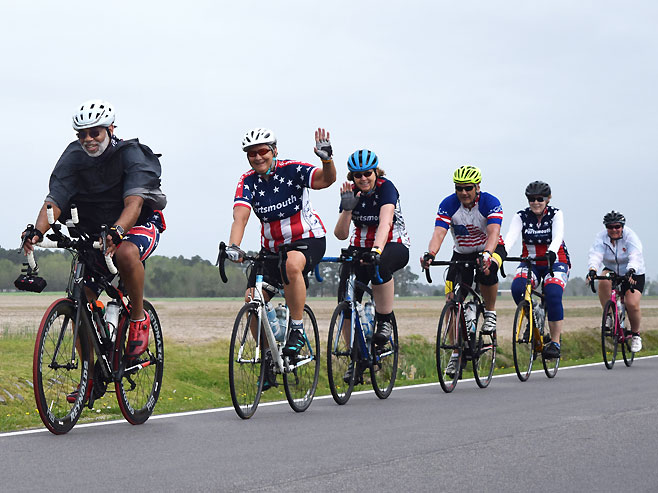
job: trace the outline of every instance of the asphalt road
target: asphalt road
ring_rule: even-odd
[[[444,394],[438,385],[395,389],[389,399],[381,402],[371,391],[355,394],[345,406],[337,406],[331,398],[317,398],[306,413],[295,414],[286,403],[260,406],[252,420],[241,421],[231,408],[202,413],[157,417],[138,427],[122,422],[99,425],[78,425],[67,435],[57,437],[44,430],[37,433],[0,435],[0,489],[4,491],[124,490],[201,491],[353,491],[366,489],[384,491],[528,491],[533,488],[558,491],[657,491],[658,479],[658,357],[638,359],[630,370],[619,362],[611,372],[601,365],[561,369],[552,381],[539,371],[523,384],[514,375],[494,379],[489,389],[479,389],[473,381],[461,381],[452,394]]]

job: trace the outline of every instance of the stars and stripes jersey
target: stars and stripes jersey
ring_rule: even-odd
[[[276,253],[279,245],[293,242],[303,238],[319,238],[325,236],[326,230],[319,216],[312,206],[309,197],[309,191],[318,168],[310,164],[292,160],[277,160],[268,180],[263,179],[253,169],[242,175],[238,183],[234,199],[234,207],[243,206],[253,210],[261,222],[261,246]]]
[[[401,243],[408,248],[410,247],[410,240],[407,232],[402,214],[398,191],[391,181],[380,176],[376,181],[374,190],[368,196],[362,193],[358,203],[352,212],[352,221],[355,227],[350,239],[350,245],[358,247],[373,248],[375,237],[379,224],[379,214],[382,206],[388,204],[394,205],[393,223],[389,232],[387,243]],[[356,186],[352,185],[353,193],[358,193]]]
[[[504,241],[509,252],[520,236],[522,237],[522,256],[529,256],[534,257],[546,255],[547,251],[553,251],[557,256],[557,261],[571,267],[569,254],[564,239],[564,225],[563,212],[555,207],[547,206],[544,211],[542,217],[538,219],[529,207],[516,213],[512,219],[510,227]],[[546,267],[547,261],[538,261],[537,265]]]
[[[487,240],[487,225],[492,224],[502,224],[503,212],[500,202],[496,197],[486,192],[481,192],[477,198],[474,206],[470,209],[463,206],[455,193],[449,196],[440,203],[436,217],[435,226],[451,230],[454,242],[454,251],[461,254],[475,253],[483,251]],[[499,237],[498,244],[504,245],[503,238]]]

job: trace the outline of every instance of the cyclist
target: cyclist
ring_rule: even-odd
[[[468,165],[457,168],[452,176],[456,192],[448,196],[439,205],[433,234],[427,251],[420,260],[422,268],[428,268],[440,249],[448,230],[451,230],[454,242],[452,260],[477,260],[479,265],[475,276],[484,300],[485,306],[483,333],[492,333],[496,328],[496,315],[495,306],[498,284],[497,272],[506,255],[504,243],[500,233],[503,216],[502,206],[496,197],[486,192],[481,192],[480,187],[482,178],[480,168]],[[459,264],[449,267],[446,279],[445,291],[448,299],[452,296],[452,289],[457,272],[461,271],[463,283],[472,284],[474,277],[474,269],[466,269]],[[454,376],[459,355],[454,352],[445,371],[447,375]]]
[[[168,203],[160,188],[161,166],[157,155],[136,139],[122,140],[115,136],[115,107],[107,101],[97,99],[84,102],[73,114],[73,127],[77,134],[77,140],[69,144],[59,159],[50,177],[49,192],[36,220],[35,228],[24,231],[23,236],[28,235],[24,248],[26,254],[34,249],[34,244],[41,240],[50,228],[47,216],[47,207],[51,205],[55,220],[63,221],[70,217],[71,204],[76,204],[79,217],[78,230],[91,235],[98,234],[102,225],[111,225],[107,238],[107,254],[113,257],[130,299],[131,309],[127,356],[139,356],[147,349],[150,323],[149,316],[143,308],[144,262],[153,252],[158,245],[160,234],[166,227],[161,210]],[[86,293],[90,301],[95,300],[99,294],[99,287],[90,278],[85,280]],[[104,262],[99,257],[99,265],[104,266]]]
[[[384,177],[385,171],[378,167],[379,162],[375,152],[366,149],[356,151],[350,156],[347,162],[348,171],[347,180],[341,187],[341,199],[338,220],[333,234],[340,240],[348,239],[351,222],[356,226],[350,238],[350,248],[359,253],[364,253],[363,260],[366,262],[357,268],[356,279],[366,284],[372,280],[375,305],[376,330],[373,336],[374,342],[380,346],[385,345],[393,331],[392,318],[394,295],[394,286],[393,273],[408,265],[410,242],[402,215],[398,191],[391,181]],[[348,265],[341,268],[338,298],[340,303],[344,298],[344,291],[349,271]],[[376,280],[374,265],[379,265],[379,276],[382,281]],[[359,302],[363,295],[362,290],[356,290],[356,296]],[[353,366],[351,364],[345,379],[349,380]],[[344,331],[344,337],[350,337],[348,333]]]
[[[234,199],[233,216],[227,255],[232,262],[242,262],[242,252],[239,247],[252,209],[261,222],[261,252],[277,253],[282,244],[306,245],[306,249],[289,251],[285,268],[290,283],[284,286],[284,295],[290,311],[291,330],[283,350],[284,356],[295,357],[304,345],[303,311],[306,298],[306,276],[322,258],[326,247],[325,228],[319,216],[310,203],[308,189],[320,190],[329,187],[336,179],[329,133],[320,127],[315,133],[315,152],[322,162],[321,168],[300,161],[279,159],[276,137],[272,131],[264,128],[256,128],[246,133],[241,144],[252,169],[240,176]],[[265,265],[264,280],[274,285],[282,284],[282,276],[276,260],[272,260]],[[271,353],[266,351],[266,367],[269,373],[262,389],[266,390],[275,384],[271,366]],[[255,283],[255,271],[249,277],[245,300],[250,301]],[[266,302],[271,297],[265,292]]]
[[[545,297],[551,340],[542,350],[545,358],[558,358],[560,354],[560,337],[562,332],[564,311],[562,301],[563,293],[568,280],[571,265],[566,245],[564,241],[564,226],[563,211],[548,205],[552,197],[550,184],[540,181],[533,181],[526,187],[525,192],[529,205],[526,209],[517,212],[513,217],[504,241],[507,248],[511,249],[521,235],[522,239],[522,256],[548,257],[548,261],[540,261],[533,265],[530,274],[524,263],[518,266],[511,288],[516,305],[523,299],[527,276],[531,274],[533,288],[543,280],[543,290]]]
[[[626,220],[623,214],[614,210],[604,215],[603,222],[606,229],[597,234],[594,242],[589,251],[589,271],[587,277],[588,281],[597,275],[597,270],[603,265],[603,274],[610,272],[626,276],[626,282],[622,284],[622,295],[631,326],[632,335],[631,344],[631,352],[639,352],[642,347],[642,340],[640,334],[641,315],[640,302],[645,282],[645,268],[641,241],[635,232],[625,225]],[[599,284],[598,293],[602,308],[610,298],[611,292],[611,282],[603,280]]]

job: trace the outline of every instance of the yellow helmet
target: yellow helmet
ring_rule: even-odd
[[[453,175],[453,180],[455,184],[466,184],[470,183],[475,184],[480,184],[482,179],[480,169],[474,166],[466,165],[462,166],[455,171]]]

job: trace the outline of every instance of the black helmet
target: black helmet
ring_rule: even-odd
[[[533,181],[526,187],[525,192],[525,196],[538,196],[547,197],[551,196],[551,190],[550,185],[542,181]]]
[[[603,224],[607,226],[611,224],[621,224],[623,227],[625,224],[625,216],[619,212],[613,210],[606,214],[603,219]]]

